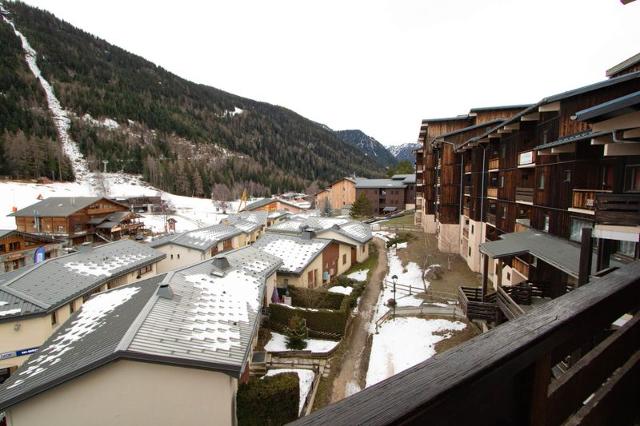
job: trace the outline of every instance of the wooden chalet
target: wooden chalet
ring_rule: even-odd
[[[10,272],[23,267],[33,265],[37,260],[40,261],[55,257],[61,254],[62,248],[61,242],[48,236],[31,234],[14,230],[0,230],[0,262],[2,266],[0,269],[0,274],[4,272]],[[39,250],[38,256],[35,255],[37,250]]]
[[[105,231],[97,231],[110,235],[113,231],[120,235],[132,233],[135,235],[139,228],[138,220],[128,215],[128,206],[103,197],[51,197],[10,214],[15,217],[17,231],[55,237],[63,240],[69,245],[76,245],[88,242],[94,242],[97,226],[107,222],[114,225],[110,228],[101,228]],[[124,222],[119,230],[115,230],[116,225],[108,217],[119,212],[123,212],[119,216]],[[129,228],[129,224],[135,224],[136,225]]]

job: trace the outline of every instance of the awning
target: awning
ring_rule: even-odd
[[[600,136],[604,135],[611,132],[602,131],[600,132],[593,132],[590,130],[588,131],[582,132],[560,138],[557,140],[536,146],[533,150],[540,150],[552,148],[560,146],[579,141],[591,139]]]
[[[593,236],[598,238],[621,241],[640,242],[640,226],[628,226],[608,225],[596,224],[594,229]]]

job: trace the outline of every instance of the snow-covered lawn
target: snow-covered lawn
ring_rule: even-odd
[[[264,376],[273,376],[284,373],[292,372],[297,374],[299,378],[300,397],[299,404],[299,415],[302,414],[303,407],[307,397],[311,389],[315,375],[315,374],[312,370],[304,369],[270,369]]]
[[[339,341],[335,341],[309,338],[306,339],[307,345],[306,350],[318,353],[325,353],[334,349],[339,343]],[[265,350],[269,352],[276,352],[291,351],[286,346],[286,336],[272,331],[271,338],[265,346]]]
[[[385,241],[389,241],[391,239],[396,237],[396,234],[392,232],[384,231],[375,231],[371,234],[375,237],[377,237]]]
[[[353,288],[351,287],[339,286],[335,286],[328,289],[328,292],[333,293],[348,295],[352,294]]]
[[[403,268],[401,259],[397,255],[396,248],[390,247],[387,252],[388,264],[388,272],[385,278],[385,283],[384,288],[381,292],[375,308],[375,313],[370,328],[372,334],[375,330],[375,322],[383,316],[387,312],[389,308],[385,305],[389,299],[393,299],[393,293],[392,276],[397,275],[397,284],[402,286],[397,288],[396,296],[397,306],[418,306],[422,303],[421,299],[409,296],[406,287],[411,286],[414,294],[425,290],[422,278],[422,270],[419,265],[414,262],[410,262]]]
[[[369,272],[369,269],[365,269],[363,270],[357,271],[347,275],[347,279],[348,278],[359,281],[366,281],[368,272]]]
[[[465,323],[440,319],[429,320],[415,317],[398,317],[393,320],[386,321],[379,327],[379,334],[374,334],[366,380],[366,388],[391,376],[409,368],[435,355],[435,344],[449,337],[452,334],[438,335],[434,333],[438,332],[457,331],[462,330],[466,327]]]

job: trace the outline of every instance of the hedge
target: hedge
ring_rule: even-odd
[[[305,319],[307,327],[310,329],[310,335],[314,331],[336,334],[342,337],[348,316],[348,309],[342,309],[344,302],[347,302],[347,307],[350,299],[343,296],[343,302],[340,309],[336,310],[323,309],[315,310],[296,309],[277,304],[270,304],[270,321],[282,325],[287,325],[292,316],[297,315]]]
[[[282,373],[274,376],[266,376],[261,379],[252,378],[248,383],[239,385],[237,396],[237,416],[239,425],[255,426],[264,425],[273,426],[286,424],[298,418],[299,408],[299,379],[296,373]]]
[[[309,308],[331,309],[338,310],[343,301],[344,295],[340,294],[330,293],[325,290],[318,289],[318,290],[294,287],[295,286],[289,286],[288,290],[292,300],[292,304],[295,306]]]

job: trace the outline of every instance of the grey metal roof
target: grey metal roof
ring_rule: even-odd
[[[591,84],[550,96],[543,99],[542,102],[544,104],[553,102],[593,91],[631,80],[640,78],[640,71],[637,71]]]
[[[239,218],[228,218],[223,221],[246,233],[254,232],[256,229],[262,228],[260,224]]]
[[[570,241],[539,231],[530,230],[528,231],[504,234],[500,236],[500,240],[493,241],[480,244],[480,251],[488,255],[493,258],[501,258],[508,257],[520,254],[528,253],[556,268],[574,277],[578,278],[579,270],[580,246]]]
[[[430,122],[437,122],[450,121],[467,120],[471,118],[472,117],[467,114],[462,114],[464,115],[459,115],[454,117],[434,118],[422,119],[422,124]]]
[[[265,198],[265,199],[253,202],[254,203],[249,204],[245,207],[244,211],[253,210],[267,205],[273,202],[279,201],[273,198]]]
[[[496,119],[459,129],[446,133],[436,136],[436,140],[444,139],[444,138],[480,128],[492,126],[496,125],[505,121],[505,119]],[[526,105],[523,109],[527,107]]]
[[[267,233],[257,240],[252,246],[269,254],[280,258],[283,262],[278,270],[284,273],[301,274],[306,268],[310,264],[319,256],[327,245],[331,243],[331,240],[314,238],[312,239],[307,239],[300,236],[272,233]]]
[[[236,214],[228,216],[229,218],[238,217],[244,220],[248,221],[253,222],[260,225],[265,226],[267,225],[267,220],[271,212],[261,211],[243,211]]]
[[[612,67],[606,71],[606,76],[609,77],[622,71],[640,62],[640,53],[639,53],[627,59]]]
[[[119,344],[141,311],[156,291],[157,285],[165,276],[161,275],[140,282],[98,294],[88,301],[50,336],[41,346],[39,350],[0,386],[0,411],[6,408],[83,374],[115,359]],[[103,308],[92,309],[104,301],[118,302],[117,296],[130,296],[127,300],[113,307],[110,311]],[[75,332],[76,341],[64,339],[70,332]],[[91,325],[84,330],[80,329],[82,324]]]
[[[96,295],[56,331],[26,363],[0,387],[0,410],[8,407],[114,360],[121,358],[209,369],[239,377],[248,359],[252,342],[258,330],[266,279],[277,270],[282,260],[251,247],[243,247],[173,272]],[[227,259],[217,266],[216,260]]]
[[[594,132],[590,130],[582,132],[560,138],[557,140],[536,146],[534,149],[537,150],[541,150],[555,147],[579,141],[586,140],[596,137],[604,135],[610,133],[605,131],[599,132]]]
[[[596,122],[601,121],[624,114],[640,110],[640,90],[629,94],[591,107],[577,112],[575,115],[575,119],[579,121]]]
[[[220,224],[185,232],[175,234],[171,234],[154,240],[149,243],[149,247],[158,247],[169,244],[173,244],[202,251],[206,251],[220,242],[231,238],[244,232],[232,225]]]
[[[533,105],[531,104],[518,104],[514,105],[504,105],[500,106],[480,107],[470,109],[470,113],[488,111],[502,110],[521,109],[525,109]]]
[[[356,181],[356,188],[361,189],[391,188],[394,189],[401,189],[407,186],[401,181],[390,179],[376,179],[358,178]]]
[[[343,218],[337,218],[313,216],[305,218],[297,217],[274,225],[268,229],[268,233],[281,233],[299,235],[306,229],[314,231],[318,236],[322,237],[322,233],[330,231],[339,233],[358,243],[366,243],[372,239],[372,233],[369,225],[361,222]]]
[[[14,229],[12,230],[0,230],[0,238],[12,235],[12,234],[16,234],[23,237],[48,243],[53,243],[58,241],[56,239],[45,235],[38,235],[20,231]]]
[[[50,259],[38,264],[20,269],[0,283],[0,321],[11,320],[27,315],[45,313],[89,292],[110,280],[160,260],[166,255],[147,246],[130,240],[121,240],[60,257]],[[14,311],[13,313],[2,315],[2,311]]]
[[[82,209],[104,198],[105,197],[50,197],[10,214],[9,216],[33,216],[36,211],[38,216],[55,217],[66,217],[81,209]],[[115,203],[115,201],[109,200],[110,201]]]
[[[218,255],[213,259],[226,259],[229,264],[226,270],[215,267],[215,261],[208,260],[174,272],[166,277],[164,282],[169,284],[173,293],[173,298],[158,298],[131,339],[128,350],[154,356],[171,357],[215,364],[231,373],[238,375],[247,361],[252,341],[260,322],[260,310],[264,297],[266,279],[275,272],[282,262],[279,258],[260,251],[253,247],[246,247]]]

